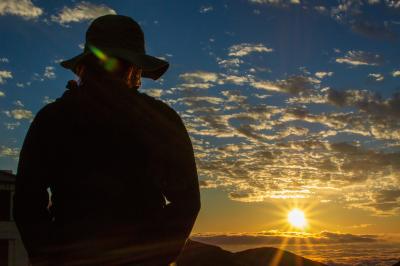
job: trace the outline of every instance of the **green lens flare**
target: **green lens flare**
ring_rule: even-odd
[[[106,60],[104,66],[107,71],[114,71],[117,67],[118,63],[117,59],[113,58],[110,58]]]
[[[100,59],[100,60],[105,61],[108,59],[107,55],[99,49],[93,46],[89,45],[89,47],[93,54]]]
[[[116,58],[107,56],[105,53],[96,47],[89,45],[89,48],[96,57],[100,59],[103,63],[106,70],[111,72],[118,68],[118,61]]]

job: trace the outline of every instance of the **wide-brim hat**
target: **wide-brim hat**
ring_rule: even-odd
[[[93,54],[103,60],[107,60],[111,58],[118,58],[126,61],[141,69],[142,69],[142,77],[149,78],[156,80],[165,73],[169,66],[168,62],[153,56],[147,55],[145,51],[145,46],[144,35],[142,30],[138,23],[129,17],[120,15],[105,15],[94,20],[89,27],[86,33],[86,41],[84,51],[80,54],[68,60],[63,61],[60,63],[63,67],[71,70],[76,73],[77,66],[88,54]]]

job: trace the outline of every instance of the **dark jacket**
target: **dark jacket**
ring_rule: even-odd
[[[14,217],[33,265],[145,265],[166,265],[175,260],[189,235],[200,208],[199,186],[191,141],[178,114],[164,103],[142,93],[117,86],[89,82],[80,87],[67,90],[63,96],[39,111],[29,129],[21,151],[18,168],[14,209]],[[49,206],[48,188],[51,189],[51,206]]]

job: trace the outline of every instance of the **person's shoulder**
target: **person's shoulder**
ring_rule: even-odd
[[[39,109],[35,116],[35,120],[45,120],[43,119],[58,121],[61,116],[65,116],[68,112],[65,102],[65,97],[69,92],[67,89],[62,96],[48,103]]]
[[[36,118],[50,118],[56,115],[56,113],[60,112],[60,104],[56,101],[44,105],[38,112],[37,111]]]
[[[181,119],[179,115],[173,108],[163,101],[154,97],[151,96],[145,93],[140,92],[140,96],[157,109],[158,111],[166,116],[171,119],[177,121],[181,121]]]

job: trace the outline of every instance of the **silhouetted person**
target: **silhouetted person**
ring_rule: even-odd
[[[14,209],[14,217],[33,265],[167,265],[177,258],[192,228],[200,208],[199,186],[191,141],[178,114],[164,103],[138,91],[141,77],[157,79],[169,68],[167,62],[145,54],[144,37],[140,27],[132,18],[116,15],[107,15],[96,19],[87,30],[85,49],[82,54],[61,63],[63,67],[70,69],[80,77],[79,84],[71,80],[64,94],[54,102],[47,105],[39,111],[29,129],[21,151],[18,168]],[[48,187],[51,189],[51,204],[49,205]]]

